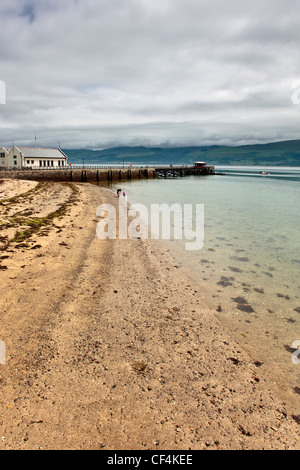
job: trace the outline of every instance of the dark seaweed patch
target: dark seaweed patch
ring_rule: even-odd
[[[249,305],[238,304],[237,307],[237,309],[243,311],[247,313],[254,313],[254,309]]]
[[[290,297],[288,295],[284,295],[279,293],[277,293],[277,297],[279,298],[283,298],[287,300],[290,300]]]
[[[242,262],[248,262],[250,261],[248,257],[239,257],[235,256],[230,258],[233,260],[234,260]]]
[[[232,277],[228,277],[230,278],[223,276],[220,279],[220,280],[217,284],[223,287],[227,287],[232,285],[234,284],[230,281],[232,281],[235,279]]]
[[[239,304],[248,304],[248,302],[245,298],[241,297],[235,297],[237,298],[232,298],[233,301]]]
[[[262,273],[268,276],[268,277],[273,278],[273,275],[269,272],[264,272]]]
[[[249,305],[247,300],[245,298],[241,297],[232,298],[232,299],[236,304],[237,302],[237,309],[238,309],[245,312],[249,313],[253,313],[254,311],[254,309]]]
[[[300,425],[300,415],[292,415],[292,417],[295,421],[296,423]]]
[[[264,289],[254,288],[254,291],[261,294],[264,294]]]
[[[240,269],[236,267],[230,266],[227,268],[234,272],[238,272],[241,273],[244,272]]]

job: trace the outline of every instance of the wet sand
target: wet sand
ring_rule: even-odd
[[[24,196],[3,203],[5,192],[1,196],[1,243],[0,264],[1,288],[0,339],[6,346],[6,364],[0,365],[0,428],[1,432],[0,449],[102,449],[106,450],[239,449],[299,449],[299,416],[291,416],[287,405],[277,398],[272,386],[262,374],[259,366],[242,348],[184,276],[172,258],[159,242],[151,240],[100,240],[96,236],[97,206],[105,201],[117,206],[119,199],[110,191],[88,184],[46,184],[16,189],[25,192]]]

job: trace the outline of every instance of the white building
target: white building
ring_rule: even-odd
[[[0,168],[6,167],[5,166],[10,149],[5,149],[3,146],[0,150]]]
[[[0,150],[0,168],[30,168],[35,169],[58,168],[67,167],[67,157],[61,149],[26,147],[17,147],[15,146],[11,149],[5,149],[3,146]]]

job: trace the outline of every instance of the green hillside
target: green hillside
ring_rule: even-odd
[[[124,164],[139,164],[143,165],[168,164],[191,164],[197,160],[205,161],[209,164],[216,165],[247,165],[251,166],[255,165],[272,166],[300,166],[300,140],[254,145],[248,145],[235,147],[223,146],[208,146],[163,148],[157,147],[126,147],[110,148],[102,150],[80,149],[63,150],[68,156],[70,162],[74,164],[82,164],[84,159],[85,164]]]

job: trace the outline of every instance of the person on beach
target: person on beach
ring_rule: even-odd
[[[125,197],[125,192],[123,190],[123,197]]]
[[[118,189],[117,191],[117,195],[119,198],[121,191],[121,189]]]

